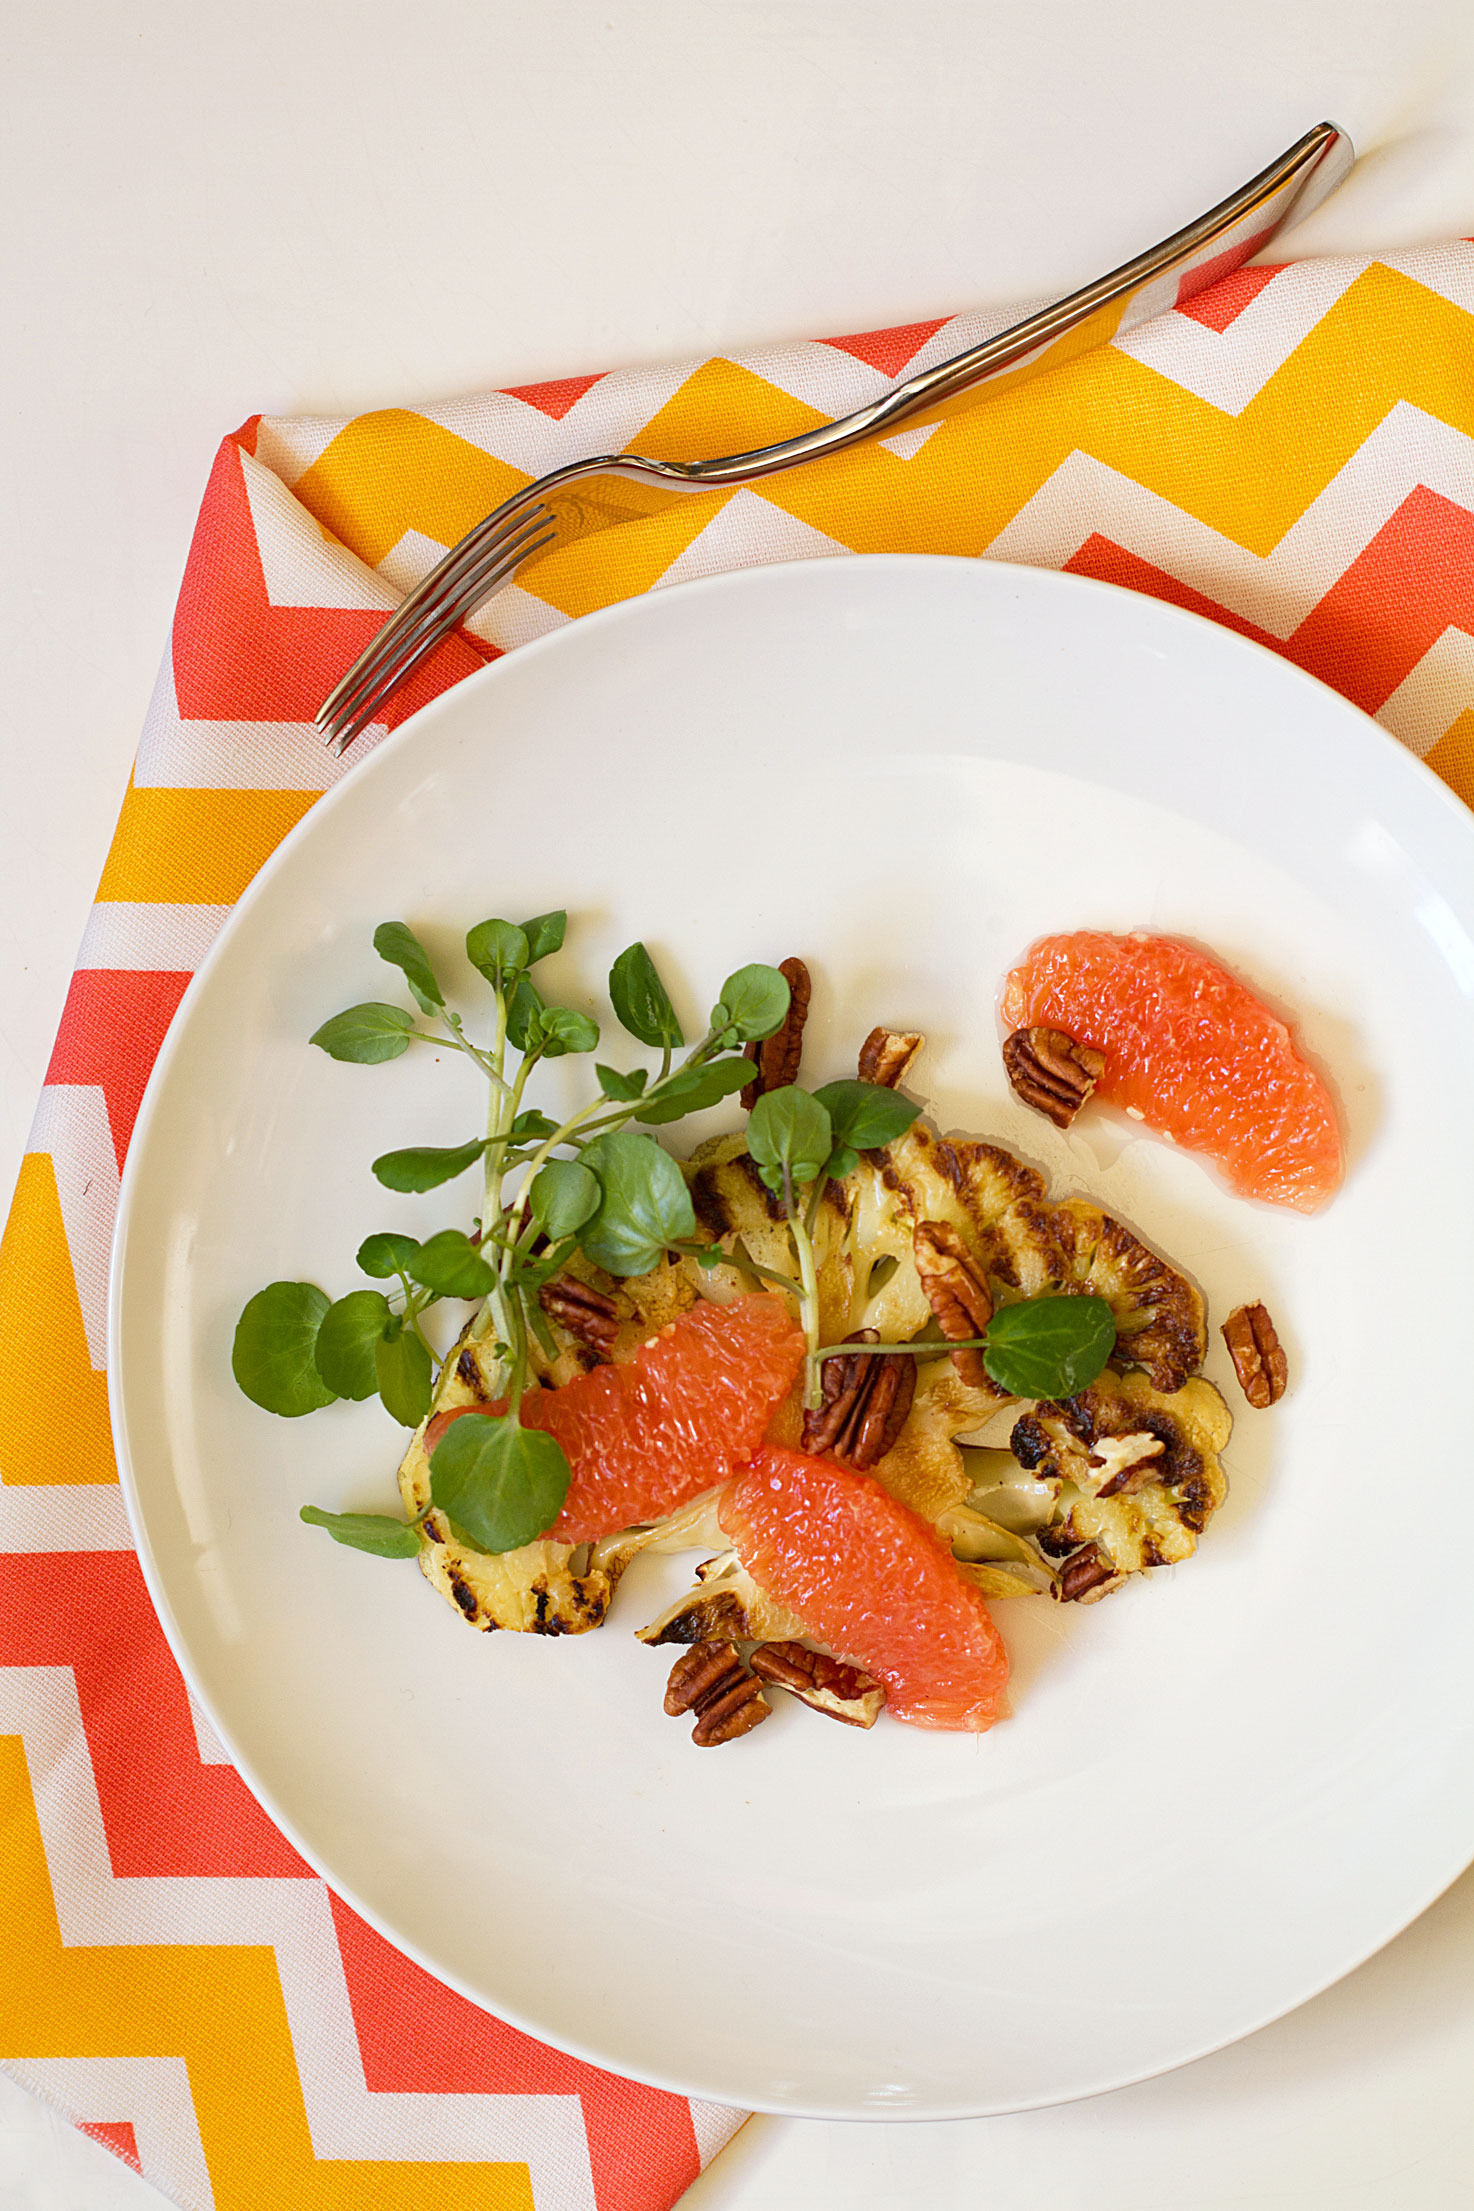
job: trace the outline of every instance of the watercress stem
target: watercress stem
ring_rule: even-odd
[[[820,1347],[812,1354],[818,1361],[834,1356],[867,1355],[902,1355],[923,1358],[944,1356],[955,1350],[988,1348],[988,1340],[985,1336],[965,1339],[950,1339],[905,1343],[848,1343]]]
[[[822,1377],[820,1372],[818,1346],[819,1320],[819,1298],[814,1251],[809,1231],[796,1202],[791,1172],[786,1162],[784,1168],[784,1201],[799,1267],[801,1288],[800,1319],[806,1342],[804,1401],[805,1410],[818,1410],[822,1404]]]

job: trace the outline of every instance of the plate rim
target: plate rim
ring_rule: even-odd
[[[404,1935],[323,1862],[237,1744],[196,1671],[148,1532],[146,1512],[129,1445],[125,1381],[125,1289],[136,1192],[153,1122],[193,1011],[230,944],[314,824],[330,817],[344,790],[356,787],[372,761],[410,747],[453,700],[460,709],[498,679],[504,663],[560,650],[568,636],[638,622],[655,605],[754,588],[773,576],[850,569],[858,558],[871,568],[971,570],[976,577],[1078,596],[1144,602],[1154,618],[1228,641],[1228,650],[1275,662],[1284,675],[1333,700],[1371,754],[1397,768],[1474,853],[1474,814],[1423,760],[1344,694],[1272,648],[1204,615],[1115,583],[1062,570],[964,555],[889,552],[801,558],[724,571],[613,602],[509,651],[447,688],[387,733],[359,765],[321,793],[272,851],[236,900],[182,994],[149,1075],[124,1161],[109,1255],[106,1310],[109,1414],[120,1489],[142,1579],[174,1661],[253,1798],[315,1875],[395,1949],[445,1987],[527,2036],[588,2065],[672,2095],[787,2118],[893,2125],[1000,2116],[1084,2101],[1160,2077],[1224,2050],[1297,2011],[1356,1971],[1419,1919],[1474,1862],[1474,1830],[1465,1853],[1408,1911],[1396,1906],[1389,1925],[1352,1959],[1289,2003],[1275,2003],[1251,2021],[1167,2061],[1105,2077],[1090,2085],[1030,2098],[878,2108],[861,2104],[781,2101],[628,2063],[500,2004]]]

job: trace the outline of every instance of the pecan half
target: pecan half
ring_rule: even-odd
[[[1220,1330],[1233,1360],[1235,1371],[1248,1403],[1256,1409],[1265,1409],[1284,1395],[1287,1384],[1287,1361],[1270,1316],[1262,1303],[1237,1307]]]
[[[906,1353],[888,1356],[835,1354],[822,1362],[823,1405],[804,1414],[802,1448],[809,1455],[832,1455],[863,1471],[873,1467],[894,1445],[910,1411],[916,1388],[915,1359]],[[878,1342],[876,1330],[863,1329],[845,1339],[855,1344]]]
[[[1015,1031],[1003,1042],[1003,1061],[1011,1086],[1023,1103],[1046,1115],[1057,1126],[1066,1129],[1089,1098],[1105,1068],[1105,1057],[1099,1050],[1051,1027],[1036,1026]]]
[[[559,1275],[539,1289],[539,1303],[544,1313],[577,1340],[606,1360],[612,1351],[619,1325],[615,1304],[608,1296],[567,1275]]]
[[[699,1747],[710,1747],[741,1737],[772,1714],[759,1682],[745,1669],[733,1644],[702,1642],[683,1653],[672,1668],[663,1705],[668,1715],[697,1714],[692,1739]]]
[[[920,1282],[944,1337],[962,1340],[983,1335],[992,1316],[992,1302],[985,1275],[958,1233],[948,1225],[933,1221],[920,1222],[913,1233],[913,1253]],[[981,1349],[973,1348],[951,1352],[952,1364],[964,1382],[975,1388],[992,1388]]]
[[[1102,1476],[1094,1493],[1100,1499],[1135,1491],[1160,1470],[1152,1463],[1164,1455],[1166,1447],[1162,1438],[1154,1433],[1143,1431],[1138,1433],[1098,1437],[1088,1456],[1087,1464],[1093,1475]]]
[[[805,963],[796,957],[783,960],[778,969],[790,986],[789,1008],[781,1026],[771,1037],[747,1045],[747,1056],[755,1063],[756,1073],[740,1094],[743,1107],[749,1110],[761,1095],[796,1082],[801,1060],[802,1038],[811,996],[811,980]]]
[[[870,1033],[860,1051],[857,1070],[860,1079],[885,1087],[897,1087],[924,1044],[924,1038],[919,1032],[893,1032],[877,1026]]]
[[[1095,1602],[1125,1581],[1095,1542],[1089,1542],[1073,1553],[1066,1562],[1055,1585],[1055,1595],[1059,1602]]]
[[[811,1708],[846,1724],[870,1728],[885,1703],[885,1689],[866,1673],[796,1641],[765,1643],[753,1651],[750,1662],[754,1675],[783,1688]]]

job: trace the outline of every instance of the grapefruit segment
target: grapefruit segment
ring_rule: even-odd
[[[572,1479],[563,1508],[546,1535],[562,1543],[582,1543],[669,1512],[725,1478],[757,1450],[777,1407],[793,1387],[805,1355],[804,1337],[778,1296],[762,1293],[694,1307],[641,1347],[627,1364],[600,1366],[556,1390],[528,1389],[521,1404],[522,1425],[554,1435],[570,1461]],[[458,1408],[432,1418],[424,1438],[430,1454],[448,1424],[465,1412],[506,1410],[499,1406]]]
[[[959,1572],[950,1552],[930,1527],[869,1474],[783,1449],[767,1448],[730,1483],[721,1500],[720,1518],[747,1570],[769,1595],[798,1614],[815,1638],[884,1682],[891,1714],[916,1726],[983,1732],[999,1717],[1009,1669],[1003,1642],[980,1594]]]
[[[1080,931],[1040,939],[1006,978],[1000,1010],[1009,1031],[1036,1025],[1057,1028],[1106,1055],[1096,1093],[1178,1142],[1215,1160],[1235,1192],[1311,1213],[1339,1187],[1345,1166],[1335,1105],[1322,1079],[1300,1054],[1285,1023],[1249,988],[1213,957],[1185,943],[1140,931],[1126,936]]]

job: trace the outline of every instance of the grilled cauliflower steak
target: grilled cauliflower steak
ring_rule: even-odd
[[[587,1561],[590,1547],[540,1541],[500,1555],[488,1555],[456,1540],[440,1511],[431,1510],[424,1525],[429,1541],[421,1546],[420,1567],[429,1582],[478,1630],[506,1629],[552,1635],[581,1633],[601,1625],[625,1561],[592,1567]],[[430,1420],[438,1412],[492,1401],[484,1356],[466,1330],[446,1366],[430,1412],[416,1431],[397,1473],[405,1511],[413,1518],[430,1503],[430,1470],[424,1440]]]
[[[1145,1374],[1106,1375],[1088,1389],[1061,1403],[1043,1402],[1016,1423],[1010,1444],[1022,1468],[1055,1492],[1056,1508],[1038,1540],[1042,1549],[1059,1559],[1092,1542],[1116,1573],[1128,1574],[1189,1558],[1210,1515],[1225,1499],[1227,1484],[1219,1456],[1233,1425],[1225,1403],[1213,1386],[1199,1377],[1169,1396],[1157,1391]]]
[[[1196,1288],[1122,1224],[1082,1197],[1051,1202],[1041,1174],[996,1144],[935,1134],[920,1123],[825,1189],[813,1227],[822,1341],[835,1344],[863,1325],[887,1341],[913,1341],[935,1325],[914,1252],[917,1227],[930,1222],[953,1230],[997,1303],[1051,1292],[1099,1295],[1117,1316],[1114,1370],[1065,1404],[1022,1408],[1012,1430],[1013,1472],[1009,1486],[977,1482],[971,1444],[1016,1402],[990,1380],[964,1381],[943,1345],[917,1363],[914,1400],[893,1445],[869,1469],[889,1491],[935,1527],[986,1595],[1077,1594],[1090,1545],[1092,1595],[1137,1572],[1187,1557],[1227,1489],[1218,1455],[1232,1424],[1221,1397],[1194,1376],[1207,1349],[1204,1307]],[[475,1627],[576,1634],[601,1624],[625,1566],[640,1549],[713,1551],[689,1589],[639,1634],[652,1643],[782,1640],[807,1634],[802,1622],[767,1596],[729,1550],[708,1497],[658,1522],[577,1547],[544,1541],[492,1558],[456,1541],[440,1513],[430,1512],[421,1570]],[[557,1388],[606,1359],[619,1363],[701,1298],[724,1302],[757,1286],[749,1264],[788,1273],[793,1256],[781,1202],[763,1185],[740,1133],[703,1144],[685,1169],[701,1231],[728,1256],[710,1269],[689,1258],[667,1259],[643,1278],[613,1279],[575,1253],[567,1270],[576,1294],[546,1311],[551,1351],[535,1345],[531,1364],[539,1382]],[[445,1370],[433,1412],[492,1400],[487,1361],[466,1334]],[[424,1423],[400,1465],[400,1491],[412,1515],[430,1499]],[[775,1415],[769,1440],[799,1449],[802,1414],[797,1390]],[[598,1303],[597,1343],[577,1315],[582,1291]]]
[[[1082,1198],[1050,1203],[1042,1176],[1000,1147],[970,1139],[937,1137],[919,1122],[895,1143],[865,1156],[848,1176],[827,1186],[814,1226],[822,1337],[833,1344],[863,1324],[891,1342],[912,1340],[933,1318],[914,1258],[914,1232],[925,1221],[955,1229],[982,1271],[1007,1297],[1071,1291],[1101,1296],[1117,1315],[1117,1360],[1145,1368],[1157,1388],[1171,1393],[1199,1368],[1206,1353],[1206,1316],[1198,1290],[1122,1224]],[[733,1256],[731,1290],[748,1285],[739,1274],[743,1255],[781,1272],[792,1263],[781,1203],[762,1183],[740,1135],[716,1140],[696,1152],[688,1169],[693,1202],[703,1232]],[[702,1287],[694,1262],[685,1262],[697,1295]],[[991,1383],[985,1389],[995,1406],[1007,1400]]]

